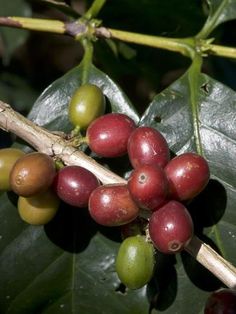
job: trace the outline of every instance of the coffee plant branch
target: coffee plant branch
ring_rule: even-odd
[[[94,173],[103,184],[118,183],[126,184],[126,180],[115,174],[111,171],[99,164],[93,159],[72,145],[71,142],[58,135],[51,132],[37,125],[12,109],[9,105],[1,101],[0,102],[0,128],[8,132],[12,132],[24,140],[36,150],[42,152],[62,161],[66,165],[77,165],[85,168]],[[210,271],[227,286],[231,288],[236,288],[236,269],[234,266],[224,259],[210,247],[195,236],[185,249],[189,253],[200,263]]]
[[[120,183],[126,183],[126,181],[106,168],[101,166],[93,159],[71,145],[71,141],[67,141],[60,136],[49,131],[35,124],[23,116],[15,111],[8,105],[0,101],[0,127],[4,130],[15,134],[24,140],[35,149],[62,161],[67,165],[76,165],[81,166],[93,172],[100,181],[106,184],[119,182]]]
[[[99,26],[100,22],[93,19],[89,20],[84,17],[81,18],[72,22],[64,22],[57,20],[28,18],[22,17],[0,17],[0,26],[4,26],[29,30],[55,33],[59,34],[72,36],[76,40],[80,40],[87,37],[90,40],[95,40],[98,38],[106,38],[115,39],[131,43],[143,45],[155,48],[163,49],[176,52],[193,59],[196,53],[201,53],[205,56],[208,54],[230,58],[236,58],[236,48],[211,44],[212,40],[206,39],[201,39],[193,37],[185,38],[173,38],[154,36],[118,30]],[[103,1],[102,0],[98,5],[102,5]]]

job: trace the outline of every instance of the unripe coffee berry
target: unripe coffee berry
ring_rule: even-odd
[[[25,197],[20,196],[18,200],[18,211],[21,219],[30,224],[35,225],[42,225],[46,224],[53,219],[56,214],[59,207],[60,202],[57,195],[50,190],[48,190],[42,194],[38,194],[34,196],[25,198]]]
[[[133,236],[125,239],[120,246],[116,260],[116,271],[121,282],[129,288],[132,289],[138,289],[142,287],[149,282],[153,274],[155,262],[153,245],[151,243],[147,242],[144,236]]]
[[[76,127],[78,126],[83,129],[87,128],[93,120],[105,113],[105,98],[100,88],[95,85],[87,83],[81,86],[75,91],[73,95],[69,104],[68,116],[72,124]]]
[[[7,191],[11,190],[10,181],[10,173],[16,161],[25,154],[24,152],[18,149],[12,148],[5,148],[0,150],[0,191]]]

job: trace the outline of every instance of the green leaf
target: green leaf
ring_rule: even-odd
[[[90,314],[111,313],[118,314],[122,313],[126,314],[133,313],[141,314],[148,312],[149,304],[145,297],[145,288],[135,291],[127,291],[121,287],[115,271],[114,261],[120,240],[118,230],[105,229],[98,226],[88,216],[87,210],[67,207],[63,204],[54,220],[44,227],[29,226],[21,221],[15,207],[10,201],[5,193],[1,198],[0,209],[1,224],[0,245],[0,272],[1,276],[0,293],[0,313],[21,314],[37,313],[46,314],[63,313],[68,314],[73,313]]]
[[[236,222],[235,206],[236,194],[236,168],[235,164],[236,146],[236,131],[235,127],[236,115],[236,109],[235,92],[227,87],[206,75],[195,72],[191,69],[168,88],[155,97],[141,119],[141,125],[149,125],[160,130],[167,139],[173,153],[178,154],[188,151],[198,151],[199,145],[210,166],[211,174],[211,179],[205,191],[190,204],[189,208],[195,223],[195,233],[204,240],[221,252],[225,258],[235,264],[236,256],[235,250]],[[209,292],[219,288],[221,284],[192,258],[187,253],[182,255],[182,260],[177,259],[176,270],[176,283],[178,287],[173,304],[166,306],[166,295],[160,296],[157,306],[159,309],[164,307],[166,313],[188,313],[190,308],[194,308],[195,313],[202,312],[205,301]],[[174,282],[171,282],[169,288],[173,292]]]
[[[81,79],[83,68],[82,64],[81,66],[76,67],[54,82],[44,91],[35,103],[29,115],[29,118],[39,125],[47,125],[47,127],[51,129],[68,131],[72,129],[67,116],[68,104],[74,92],[81,84]],[[135,110],[127,97],[115,82],[107,75],[92,65],[91,66],[88,75],[88,81],[100,87],[107,99],[107,111],[119,112],[127,114],[137,122],[139,118]]]
[[[17,75],[10,73],[6,72],[2,72],[0,75],[0,90],[1,100],[7,103],[11,104],[11,105],[16,111],[21,112],[29,112],[37,96],[37,94],[35,90],[28,84],[30,83],[23,79],[25,78],[20,77]]]
[[[209,292],[223,285],[186,253],[174,256],[157,255],[157,268],[153,280],[145,288],[135,291],[126,290],[120,283],[115,272],[115,259],[121,239],[118,228],[104,228],[97,225],[91,220],[86,209],[74,209],[62,204],[55,219],[44,227],[28,226],[20,220],[16,208],[16,201],[12,194],[3,194],[0,198],[0,272],[1,276],[0,291],[0,314],[27,314],[31,313],[50,314],[58,313],[103,314],[128,314],[161,313],[173,314],[192,313],[203,313],[204,304]],[[236,257],[235,248],[236,224],[235,204],[236,200],[236,169],[235,165],[236,145],[236,111],[235,92],[206,75],[199,73],[199,60],[196,60],[186,74],[155,98],[141,119],[141,124],[152,126],[160,130],[167,139],[173,153],[179,154],[185,151],[197,151],[199,145],[211,168],[211,180],[204,192],[189,205],[195,224],[195,233],[204,240],[217,248],[234,264]],[[80,83],[81,69],[77,67],[52,84],[38,99],[30,115],[42,125],[46,118],[52,129],[65,131],[68,127],[66,105],[71,93]],[[121,110],[129,108],[137,121],[137,116],[121,90],[103,73],[93,67],[94,74],[90,76],[102,87],[114,109]],[[108,84],[108,92],[102,84]],[[117,107],[121,103],[123,107]]]
[[[27,38],[28,34],[28,31],[17,29],[10,28],[6,27],[1,27],[0,30],[0,36],[2,39],[4,47],[4,54],[3,59],[6,65],[8,63],[11,56],[18,47],[24,43]],[[22,0],[8,1],[0,0],[1,17],[2,16],[18,16],[27,17],[31,16],[31,9],[29,5],[26,1]]]
[[[236,18],[236,2],[233,0],[206,0],[208,5],[209,5],[209,14],[206,22],[203,28],[197,36],[200,38],[205,38],[219,25],[225,22]]]
[[[74,18],[79,18],[80,16],[80,14],[74,10],[73,9],[72,7],[67,4],[66,3],[65,1],[47,0],[38,0],[38,2],[45,3],[46,6],[54,8],[68,16],[70,16]]]

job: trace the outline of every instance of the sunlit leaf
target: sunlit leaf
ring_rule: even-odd
[[[198,37],[202,37],[202,35],[205,37],[209,35],[216,27],[222,23],[223,23],[236,18],[236,2],[233,0],[206,0],[206,2],[209,7],[209,14],[205,24]]]

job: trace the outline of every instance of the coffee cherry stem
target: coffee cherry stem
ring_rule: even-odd
[[[83,144],[88,144],[88,138],[86,136],[82,136],[81,134],[81,130],[80,126],[76,126],[71,132],[69,136],[68,142],[69,140],[71,144],[71,145],[77,148]]]
[[[65,167],[64,163],[60,160],[56,158],[55,159],[55,164],[56,170],[59,170]]]
[[[81,129],[80,126],[77,125],[71,132],[70,137],[71,135],[71,139],[72,138],[76,136],[81,136],[81,132],[80,134]]]
[[[93,173],[103,184],[122,183],[127,183],[126,180],[117,175],[108,169],[99,164],[93,159],[74,147],[69,141],[37,125],[12,109],[10,105],[0,101],[0,128],[8,132],[12,132],[24,140],[38,151],[60,159],[65,165],[77,165],[85,168]],[[200,263],[210,271],[227,286],[230,288],[236,288],[236,268],[217,253],[209,246],[195,236],[194,236],[190,242],[184,249]]]
[[[88,144],[88,139],[85,135],[85,137],[81,136],[74,136],[74,137],[70,139],[70,142],[71,146],[76,147],[74,148],[79,148],[80,146],[84,144]]]
[[[84,49],[84,55],[81,63],[82,67],[82,72],[81,85],[88,83],[89,73],[89,69],[92,63],[93,55],[93,45],[91,41],[90,41],[86,38],[82,38],[81,42]]]

